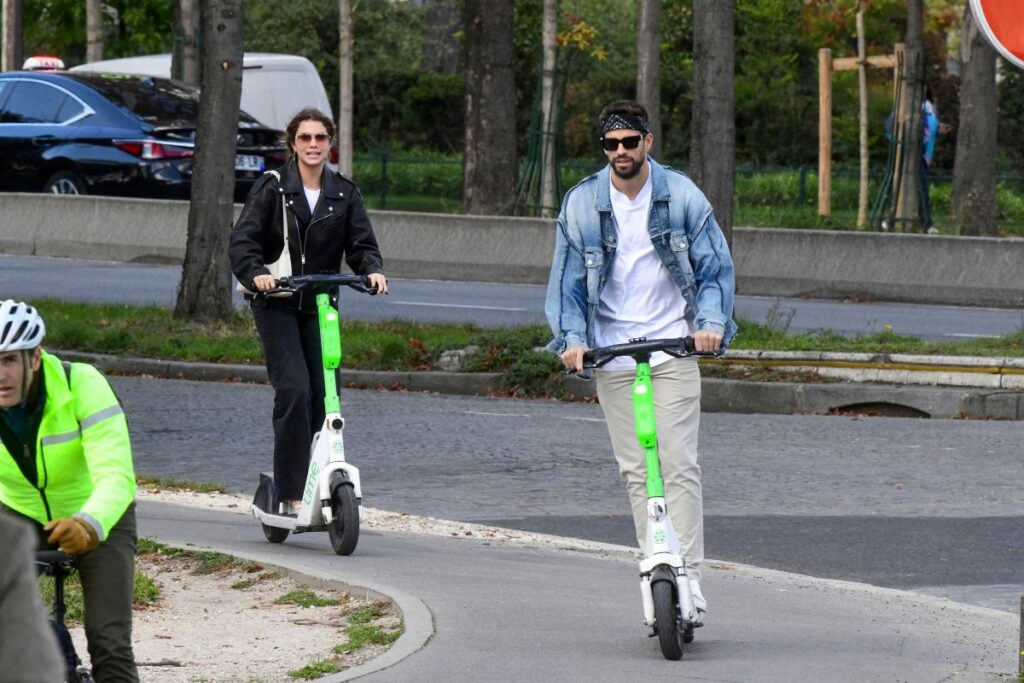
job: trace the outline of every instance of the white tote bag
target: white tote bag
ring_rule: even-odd
[[[282,216],[283,248],[279,258],[273,263],[266,264],[271,276],[277,279],[284,277],[292,276],[292,271],[287,230],[287,212],[284,194],[282,192]],[[240,282],[236,286],[236,291],[245,294],[255,294]],[[267,173],[273,174],[280,182],[280,174],[276,171],[268,171]]]

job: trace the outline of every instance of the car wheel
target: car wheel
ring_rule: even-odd
[[[44,186],[43,191],[47,193],[71,195],[82,195],[86,194],[86,187],[84,181],[77,175],[68,171],[60,171],[51,176]]]

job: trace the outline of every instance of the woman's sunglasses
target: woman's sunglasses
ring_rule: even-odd
[[[627,150],[632,150],[637,148],[643,138],[641,134],[617,139],[611,138],[601,138],[601,145],[606,152],[616,152],[620,144]]]
[[[308,143],[315,139],[319,144],[330,140],[330,136],[325,133],[309,134],[311,133],[300,133],[296,135],[296,140],[297,140],[303,143]]]

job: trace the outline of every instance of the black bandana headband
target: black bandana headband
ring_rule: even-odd
[[[619,130],[637,130],[645,135],[649,132],[647,119],[627,114],[611,114],[601,122],[601,132],[602,138],[608,131]]]

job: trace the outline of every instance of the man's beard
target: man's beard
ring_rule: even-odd
[[[622,170],[614,163],[620,160],[616,159],[612,164],[612,169],[617,176],[625,181],[633,178],[638,175],[646,159],[645,155],[638,160],[634,160],[629,157],[621,157],[629,159],[632,163],[631,167]]]

